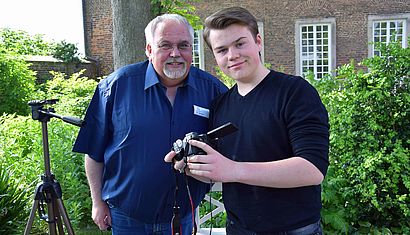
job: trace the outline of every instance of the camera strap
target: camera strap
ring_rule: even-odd
[[[173,215],[171,223],[172,231],[172,235],[182,235],[181,215],[180,215],[179,211],[180,207],[178,206],[177,199],[178,194],[179,190],[179,183],[178,179],[179,171],[175,170],[174,166],[171,167],[174,169],[174,172],[176,184],[174,194],[174,198]],[[196,235],[197,231],[197,226],[195,221],[194,212],[194,207],[192,198],[189,187],[188,181],[188,177],[184,171],[184,173],[185,183],[187,188],[188,196],[190,201],[189,201],[191,208],[191,213],[193,230],[191,234]]]
[[[179,207],[177,202],[177,198],[179,189],[178,176],[176,171],[174,168],[173,164],[172,163],[172,168],[174,169],[174,173],[176,184],[174,194],[174,198],[173,215],[171,223],[172,235],[182,235],[182,231],[181,220],[179,212]]]

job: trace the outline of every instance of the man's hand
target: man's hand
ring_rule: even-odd
[[[175,169],[181,172],[185,172],[186,174],[187,175],[192,177],[196,179],[205,183],[210,183],[210,179],[205,177],[203,177],[196,175],[191,174],[186,162],[188,160],[186,159],[185,158],[180,161],[175,161],[174,156],[175,158],[176,153],[173,151],[171,151],[165,156],[164,161],[167,162],[173,162],[174,160],[174,169]]]
[[[235,182],[235,177],[236,167],[238,166],[237,162],[231,160],[227,158],[218,152],[206,143],[200,141],[194,140],[190,140],[189,143],[194,146],[199,147],[207,153],[206,155],[194,155],[188,158],[187,168],[192,176],[196,178],[198,177],[203,178],[207,178],[215,182]]]
[[[107,204],[103,201],[100,201],[95,203],[93,201],[92,212],[92,218],[94,222],[99,228],[100,230],[104,231],[111,227],[111,216],[110,211]]]
[[[179,161],[176,161],[174,158],[176,155],[175,151],[171,151],[164,157],[164,161],[167,162],[174,162],[174,168],[182,173],[186,166],[186,159],[183,159]]]

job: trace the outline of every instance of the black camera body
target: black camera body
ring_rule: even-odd
[[[200,141],[212,146],[217,139],[223,137],[238,130],[232,123],[228,123],[213,130],[212,130],[205,134],[199,134],[195,132],[191,132],[186,134],[183,140],[178,139],[173,143],[172,150],[176,152],[175,160],[179,161],[184,159],[185,161],[189,157],[195,155],[206,155],[206,152],[200,148],[193,146],[189,144],[189,140],[195,140]]]
[[[187,157],[194,155],[202,155],[206,154],[203,150],[195,146],[193,146],[189,144],[189,140],[197,140],[209,144],[207,136],[203,134],[199,135],[199,134],[195,132],[191,132],[186,134],[186,135],[182,141],[179,139],[173,143],[173,145],[172,150],[176,152],[176,156],[173,158],[178,161],[179,161]]]

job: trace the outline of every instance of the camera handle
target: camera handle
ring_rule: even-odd
[[[61,218],[61,216],[68,234],[71,235],[75,235],[62,200],[62,191],[59,183],[51,172],[50,165],[48,133],[47,122],[53,117],[59,118],[68,123],[79,126],[81,126],[85,123],[80,119],[71,117],[66,117],[53,113],[55,111],[51,108],[47,109],[43,109],[43,105],[48,104],[53,104],[58,100],[44,100],[42,101],[30,101],[29,104],[32,109],[32,119],[41,121],[42,127],[42,139],[44,163],[44,173],[41,177],[42,182],[37,185],[34,197],[34,201],[24,233],[24,235],[29,235],[33,224],[36,210],[38,210],[40,218],[48,223],[49,233],[51,235],[56,235],[58,230],[58,234],[64,234],[64,230]],[[44,204],[47,204],[47,214],[45,213]]]

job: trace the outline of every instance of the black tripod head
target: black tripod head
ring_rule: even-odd
[[[48,108],[44,108],[45,105],[52,105],[57,103],[58,99],[51,99],[47,100],[33,100],[27,103],[30,107],[31,105],[32,113],[32,117],[34,120],[38,120],[42,122],[48,122],[51,117],[55,117],[61,119],[66,122],[77,126],[82,127],[85,123],[84,121],[78,118],[74,117],[67,116],[63,116],[56,114],[54,108],[50,107]]]

